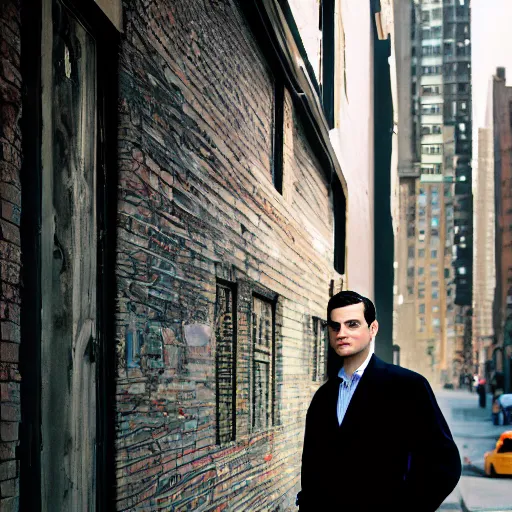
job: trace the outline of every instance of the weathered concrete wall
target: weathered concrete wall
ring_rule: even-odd
[[[372,19],[369,2],[351,2],[341,1],[337,8],[336,31],[343,57],[343,63],[336,77],[336,88],[339,94],[337,118],[338,122],[331,134],[331,139],[345,176],[349,191],[348,206],[349,218],[347,224],[347,287],[374,299],[374,214],[373,210],[374,180],[373,129],[373,66]]]
[[[5,511],[17,510],[19,491],[19,464],[16,458],[16,450],[20,417],[20,375],[18,370],[20,334],[20,212],[21,202],[20,191],[21,143],[20,119],[21,115],[20,38],[20,6],[18,0],[5,0],[0,10],[0,204],[1,208],[0,217],[0,385],[1,395],[0,440],[0,510]]]
[[[125,34],[121,50],[119,151],[120,155],[117,336],[118,356],[117,405],[117,509],[122,510],[282,510],[292,508],[298,485],[305,410],[318,383],[313,382],[314,349],[313,316],[324,318],[333,258],[333,229],[329,187],[303,131],[289,95],[285,95],[283,196],[274,189],[271,177],[274,96],[273,77],[235,2],[191,1],[184,5],[170,1],[125,3]],[[265,298],[275,301],[275,343],[269,376],[273,385],[274,427],[269,413],[261,419],[253,404],[265,406],[259,390],[264,379],[256,373],[255,338],[261,347],[262,329],[268,333],[274,320],[265,313]],[[216,445],[217,372],[223,372],[221,405],[222,434],[236,426],[236,440]],[[218,278],[237,285],[234,311],[227,311],[228,292],[217,293]],[[229,375],[235,376],[234,426],[229,415]],[[233,329],[235,338],[233,362],[227,346]],[[258,428],[259,421],[271,424]]]

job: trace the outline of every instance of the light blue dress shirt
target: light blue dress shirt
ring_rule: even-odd
[[[363,374],[371,359],[372,353],[370,352],[367,358],[357,370],[353,374],[351,378],[347,376],[343,367],[338,371],[338,376],[341,380],[339,387],[339,391],[337,405],[337,416],[339,425],[341,425],[347,411],[348,407]]]

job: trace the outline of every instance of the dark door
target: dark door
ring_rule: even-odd
[[[97,134],[96,47],[95,40],[73,14],[58,0],[47,0],[43,2],[42,81],[42,221],[41,244],[42,335],[41,344],[41,406],[42,412],[41,495],[43,511],[95,511],[96,493],[96,375],[95,346],[97,319],[97,233],[96,188]]]

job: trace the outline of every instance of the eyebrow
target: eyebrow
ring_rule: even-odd
[[[345,324],[352,322],[356,322],[361,323],[361,320],[357,319],[349,319],[343,322]],[[332,326],[336,325],[341,325],[341,322],[337,322],[332,320],[328,320],[328,324]]]

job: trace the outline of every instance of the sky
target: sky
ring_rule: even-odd
[[[473,119],[473,161],[476,165],[478,145],[477,140],[478,128],[485,127],[486,110],[489,96],[489,86],[492,75],[496,72],[496,67],[506,67],[507,85],[512,85],[512,0],[471,0],[472,65]]]

